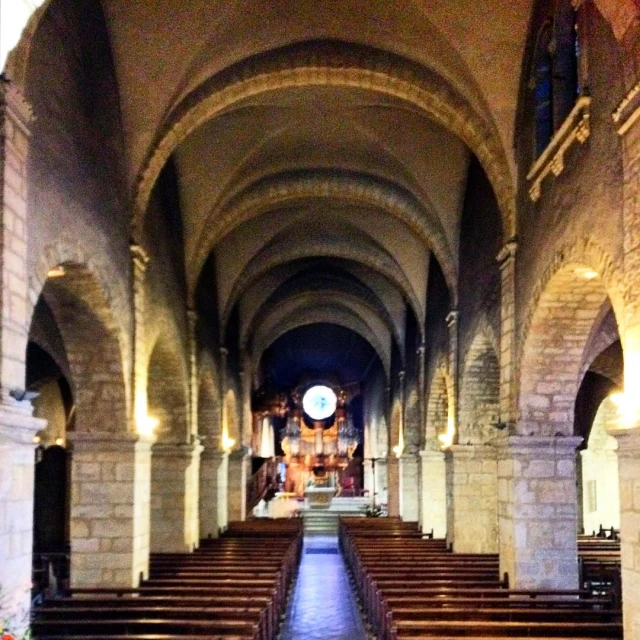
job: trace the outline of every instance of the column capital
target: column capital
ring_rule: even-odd
[[[640,459],[640,425],[633,428],[621,429],[608,429],[607,433],[616,438],[618,444],[617,457]]]
[[[191,330],[195,329],[195,325],[196,325],[199,318],[199,314],[198,314],[197,310],[196,310],[192,308],[187,308],[186,314]]]
[[[446,321],[447,325],[450,329],[454,328],[457,324],[459,316],[459,311],[456,309],[452,309],[446,317]]]
[[[457,444],[453,444],[448,447],[445,453],[450,455],[455,458],[469,458],[480,457],[483,459],[496,459],[498,452],[496,446],[488,444],[469,444],[465,445]]]
[[[40,431],[46,427],[47,421],[43,419],[32,416],[32,405],[28,402],[21,402],[14,405],[0,404],[0,447],[7,444],[16,445],[14,444],[35,446],[33,439],[37,432]]]
[[[501,267],[505,266],[506,264],[514,261],[516,256],[517,250],[517,243],[515,240],[511,240],[504,245],[496,256],[496,260],[500,263]]]
[[[148,252],[139,244],[133,242],[129,244],[130,254],[135,268],[144,273],[148,266],[150,259]]]
[[[83,450],[96,449],[102,451],[129,451],[135,448],[150,448],[155,443],[156,439],[155,435],[148,436],[130,432],[116,432],[94,431],[89,432],[75,431],[68,431],[66,438],[71,443],[73,450]]]
[[[416,352],[418,356],[422,357],[425,355],[426,347],[424,342],[418,346]]]
[[[429,449],[419,451],[419,457],[423,460],[443,460],[445,457],[445,453],[441,450]]]
[[[202,453],[203,448],[199,441],[197,440],[191,443],[156,443],[153,447],[153,456],[191,459],[193,456]]]
[[[511,456],[531,457],[531,455],[546,456],[552,459],[562,456],[571,457],[575,456],[575,452],[582,442],[584,438],[573,436],[529,436],[513,435],[508,437],[498,445],[498,449],[500,457]]]

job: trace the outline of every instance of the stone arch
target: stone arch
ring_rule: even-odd
[[[29,275],[27,295],[28,317],[32,317],[37,303],[48,280],[48,274],[65,265],[80,265],[88,272],[92,274],[92,279],[100,291],[99,297],[103,299],[104,306],[110,309],[111,323],[117,322],[116,334],[124,369],[127,400],[130,402],[131,343],[129,328],[117,321],[130,316],[130,299],[123,283],[104,252],[91,251],[69,235],[62,234],[53,242],[47,245],[39,256]]]
[[[426,416],[427,420],[425,438],[425,448],[440,448],[438,437],[446,432],[449,426],[449,415],[452,404],[452,397],[453,389],[448,369],[443,362],[436,367],[429,387],[426,410]]]
[[[162,333],[157,339],[150,352],[148,367],[148,381],[147,386],[149,415],[159,421],[155,431],[158,437],[158,443],[185,443],[189,441],[190,430],[189,421],[189,396],[188,373],[184,357],[174,345],[178,344]]]
[[[389,378],[391,355],[389,349],[385,347],[374,330],[348,307],[343,305],[335,304],[331,306],[325,305],[321,309],[311,308],[303,308],[292,315],[288,315],[276,322],[261,333],[251,345],[251,353],[258,357],[274,342],[284,334],[298,327],[319,323],[326,323],[338,325],[350,330],[359,335],[372,346],[379,358],[387,379]]]
[[[251,259],[235,282],[223,315],[223,326],[227,323],[233,308],[243,292],[253,283],[270,271],[283,264],[321,257],[335,259],[351,263],[361,264],[382,275],[403,293],[417,319],[424,319],[424,312],[419,298],[406,274],[395,258],[384,249],[373,242],[362,244],[354,240],[359,237],[355,234],[348,234],[343,237],[329,236],[322,238],[312,238],[305,242],[294,242],[283,245],[277,242],[271,243]]]
[[[220,388],[215,364],[210,354],[205,350],[200,356],[199,375],[198,410],[198,435],[204,438],[204,446],[216,450],[220,448],[221,424]]]
[[[380,178],[355,173],[322,171],[300,173],[272,176],[262,180],[236,195],[227,202],[215,207],[209,217],[205,226],[207,230],[206,238],[199,243],[194,254],[191,271],[193,278],[197,278],[211,251],[219,241],[238,225],[262,214],[266,211],[289,205],[293,202],[311,198],[335,198],[345,202],[379,208],[401,221],[429,246],[441,265],[445,279],[454,299],[457,299],[457,266],[448,241],[436,214],[404,189]],[[195,281],[190,284],[190,291],[194,291]]]
[[[427,69],[393,54],[368,47],[331,41],[303,43],[255,56],[233,66],[205,82],[185,97],[168,116],[140,171],[134,195],[133,235],[138,236],[153,186],[167,160],[185,138],[200,126],[247,98],[285,88],[311,86],[338,86],[363,88],[400,99],[425,112],[429,117],[461,138],[480,160],[492,184],[503,215],[504,236],[509,238],[515,235],[515,193],[507,157],[494,124],[479,116],[469,105],[442,77]]]
[[[496,431],[493,426],[498,422],[500,406],[500,367],[496,347],[485,328],[478,330],[464,357],[461,372],[459,397],[458,444],[483,444],[495,438]]]
[[[556,253],[535,291],[529,317],[524,324],[522,335],[519,379],[520,383],[519,398],[520,418],[517,425],[518,433],[545,436],[573,434],[575,400],[578,390],[585,351],[595,323],[600,316],[602,308],[609,303],[613,308],[618,324],[622,323],[624,312],[623,290],[618,277],[619,267],[596,245],[588,240]]]
[[[50,310],[59,331],[66,354],[75,405],[75,427],[76,431],[123,432],[131,430],[128,379],[122,355],[121,332],[114,319],[114,312],[100,283],[88,265],[67,261],[56,264],[37,291]]]

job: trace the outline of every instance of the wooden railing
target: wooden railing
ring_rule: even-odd
[[[246,493],[247,499],[246,509],[248,513],[257,505],[264,496],[269,486],[276,487],[277,461],[274,457],[267,459],[263,459],[263,463],[253,474],[248,480]]]

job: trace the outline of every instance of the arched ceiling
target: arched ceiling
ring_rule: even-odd
[[[502,217],[504,240],[515,235],[515,173],[512,150],[520,74],[532,0],[501,1],[369,0],[252,0],[133,2],[129,0],[102,0],[117,79],[132,208],[132,238],[140,243],[154,184],[169,161],[175,170],[182,229],[188,307],[194,305],[203,288],[215,290],[220,339],[237,334],[256,365],[266,351],[275,370],[286,366],[273,355],[279,347],[290,353],[296,339],[303,339],[336,365],[341,356],[331,344],[356,344],[363,362],[344,365],[350,378],[369,369],[361,363],[374,357],[389,375],[393,353],[405,354],[406,326],[418,327],[416,339],[424,339],[429,263],[434,257],[443,272],[453,306],[457,302],[460,226],[470,160],[475,154],[493,187]],[[310,338],[311,326],[326,340]],[[302,360],[316,366],[304,349]]]
[[[304,380],[328,380],[343,385],[361,382],[373,368],[380,365],[377,354],[366,339],[350,328],[327,322],[321,322],[301,325],[284,332],[266,348],[261,361],[262,382],[290,389]]]

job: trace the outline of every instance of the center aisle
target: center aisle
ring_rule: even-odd
[[[349,583],[347,570],[338,546],[337,536],[309,536],[304,539],[303,553],[298,576],[280,636],[280,640],[365,640],[369,637],[365,630],[354,594]]]

